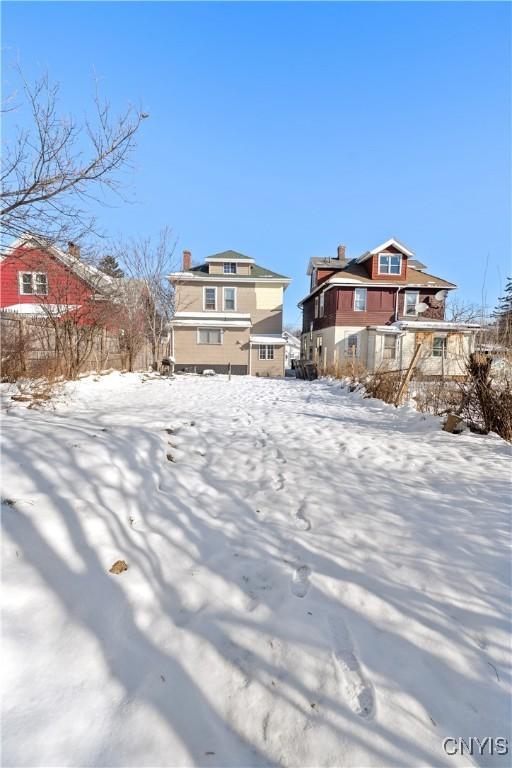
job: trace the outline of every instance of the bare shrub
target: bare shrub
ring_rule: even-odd
[[[459,412],[462,399],[461,390],[456,382],[439,379],[433,381],[415,382],[413,398],[418,411],[430,413],[436,415],[443,415],[450,412],[455,413]]]
[[[380,399],[389,404],[395,404],[399,389],[401,380],[400,372],[388,371],[380,369],[367,376],[364,382],[365,390],[365,397],[375,398]]]
[[[468,379],[462,386],[462,397],[460,413],[472,429],[485,433],[494,432],[507,441],[512,441],[512,376],[509,369],[498,376],[492,374],[492,359],[490,355],[479,353],[472,353],[467,365]]]

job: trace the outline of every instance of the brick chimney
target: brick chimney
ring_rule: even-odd
[[[191,265],[192,255],[190,251],[184,249],[183,254],[183,263],[182,268],[184,272],[189,271],[191,267]]]
[[[81,258],[80,257],[80,246],[72,242],[68,242],[68,251],[69,255],[77,259]]]
[[[338,245],[337,250],[337,259],[340,261],[345,261],[346,257],[345,254],[346,250],[346,246],[344,245]]]

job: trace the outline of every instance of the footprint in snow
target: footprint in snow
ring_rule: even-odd
[[[306,504],[307,503],[303,502],[294,516],[295,520],[295,527],[299,530],[307,531],[311,529],[311,524],[305,513]]]
[[[349,631],[343,619],[330,616],[328,622],[333,644],[333,655],[339,674],[343,694],[348,704],[354,713],[363,718],[371,718],[375,711],[375,696],[373,686],[364,676],[357,658]]]
[[[296,597],[303,598],[306,596],[310,588],[309,578],[312,570],[306,565],[300,565],[295,570],[292,578],[291,591]]]

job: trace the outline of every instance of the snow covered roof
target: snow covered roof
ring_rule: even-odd
[[[269,345],[286,345],[286,339],[282,335],[278,334],[259,334],[255,335],[250,335],[250,343]]]
[[[59,316],[77,308],[81,305],[67,305],[47,304],[25,303],[21,303],[3,307],[1,308],[1,312],[12,312],[20,315],[33,316],[45,316],[49,314]]]
[[[391,324],[393,325],[401,330],[416,330],[420,329],[431,330],[472,330],[476,331],[482,327],[478,323],[460,322],[419,320],[415,321],[405,321],[401,320]]]

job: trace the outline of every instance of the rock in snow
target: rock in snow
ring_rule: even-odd
[[[509,447],[498,438],[465,433],[456,437],[441,430],[439,420],[348,393],[333,382],[185,376],[154,381],[149,391],[138,376],[113,374],[66,385],[67,395],[52,409],[35,411],[8,399],[3,431],[3,557],[3,764],[7,766],[467,766],[468,755],[444,753],[443,739],[509,735],[510,698],[508,661],[510,600]],[[121,553],[130,567],[119,579],[107,572]],[[508,765],[508,756],[471,757],[480,765]],[[172,433],[172,461],[167,457]]]

